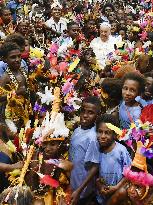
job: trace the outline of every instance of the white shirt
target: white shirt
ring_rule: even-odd
[[[56,32],[63,33],[64,30],[67,30],[67,23],[68,23],[67,19],[61,17],[58,23],[55,22],[52,16],[50,19],[45,22],[45,25],[50,28],[56,31]]]
[[[110,36],[108,40],[109,41],[103,42],[100,37],[95,38],[91,41],[90,46],[93,50],[94,54],[95,52],[96,58],[100,66],[104,68],[106,66],[106,62],[105,64],[107,57],[107,55],[115,50],[114,46],[119,40],[120,42],[120,38],[116,38],[110,35]]]

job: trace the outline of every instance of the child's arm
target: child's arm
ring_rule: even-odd
[[[77,190],[72,193],[71,200],[71,205],[76,205],[80,197],[80,195],[81,193],[91,180],[98,172],[98,164],[93,164],[91,168],[88,173],[88,176],[86,178]]]
[[[124,202],[128,202],[129,199],[128,196],[126,188],[126,186],[121,187],[119,190],[118,190],[111,196],[107,202],[107,205],[117,205],[121,203],[125,204],[124,203]]]
[[[12,164],[0,163],[0,171],[5,172],[10,172],[14,170],[15,169],[21,169],[23,166],[23,162],[18,162],[14,164]]]
[[[103,195],[111,195],[121,188],[126,181],[126,180],[124,177],[117,185],[111,186],[107,186],[100,181],[101,180],[97,181],[96,185],[97,183],[97,188],[100,194]]]
[[[126,180],[124,177],[117,185],[113,186],[109,186],[108,194],[111,194],[115,192],[120,189],[123,185],[124,183],[125,185]]]
[[[61,160],[58,166],[60,168],[66,171],[70,172],[73,168],[73,163],[68,160]]]

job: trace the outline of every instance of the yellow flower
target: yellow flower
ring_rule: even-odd
[[[30,57],[32,58],[36,58],[40,59],[43,58],[44,54],[44,51],[43,50],[38,48],[34,48],[30,47]]]
[[[135,51],[135,56],[138,56],[142,54],[143,53],[139,51],[139,48],[136,48]]]
[[[153,51],[151,50],[149,50],[148,54],[149,56],[153,56]]]
[[[125,43],[123,42],[125,41],[120,41],[116,43],[117,48],[122,48]]]
[[[16,169],[11,172],[9,174],[13,177],[19,176],[21,172],[20,169]]]
[[[133,123],[132,122],[130,128],[132,129],[136,127],[137,126]]]
[[[133,31],[137,32],[141,31],[139,30],[141,29],[136,26],[134,26],[133,29]]]

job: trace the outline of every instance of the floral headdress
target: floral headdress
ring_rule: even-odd
[[[64,140],[66,136],[67,138],[69,134],[69,129],[65,126],[64,115],[64,114],[60,112],[60,102],[61,104],[60,97],[60,89],[59,87],[55,87],[54,90],[54,99],[52,105],[52,111],[50,116],[49,112],[46,112],[46,115],[42,123],[41,127],[37,127],[34,132],[33,137],[34,140],[35,138],[35,143],[38,144],[39,144],[44,141],[57,140]]]

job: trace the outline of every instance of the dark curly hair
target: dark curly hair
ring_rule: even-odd
[[[21,49],[21,47],[25,47],[25,38],[19,33],[15,33],[10,35],[6,38],[5,42],[11,42],[16,43]]]
[[[131,80],[135,81],[139,83],[139,91],[138,89],[139,94],[143,93],[145,89],[145,80],[143,75],[137,72],[130,72],[126,74],[125,74],[122,80],[123,85],[126,80]]]
[[[20,48],[16,43],[12,42],[4,42],[0,48],[0,56],[1,58],[5,58],[9,55],[7,54],[13,50],[20,50]]]
[[[97,132],[101,123],[110,123],[114,125],[115,126],[119,127],[119,122],[116,118],[116,117],[110,114],[104,114],[99,117],[98,118],[96,122],[96,130]]]

